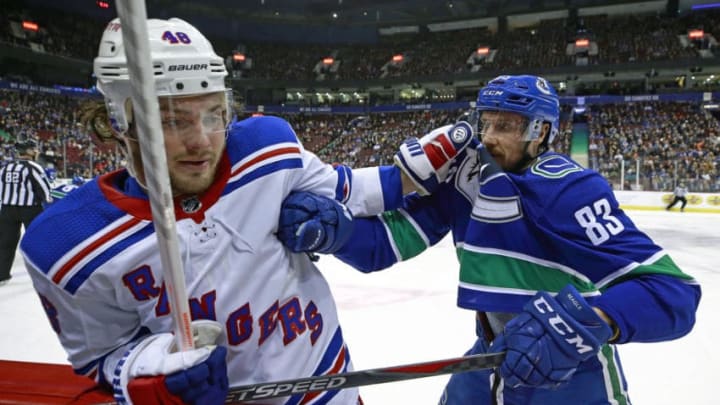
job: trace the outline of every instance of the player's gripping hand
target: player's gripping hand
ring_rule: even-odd
[[[175,351],[174,334],[166,333],[153,335],[143,340],[125,354],[117,365],[113,382],[115,397],[119,404],[151,405],[176,404],[193,404],[202,405],[223,404],[228,391],[228,382],[225,357],[227,348],[214,344],[222,329],[217,322],[205,320],[191,322],[195,339],[195,350],[181,352]]]
[[[494,340],[491,347],[492,351],[507,351],[506,357],[499,370],[507,386],[516,387],[522,385],[537,387],[553,387],[570,380],[580,363],[595,355],[603,344],[611,338],[611,329],[606,322],[601,319],[575,288],[569,285],[554,297],[545,292],[539,292],[524,306],[524,310],[507,324],[503,333]]]
[[[454,158],[464,150],[475,138],[473,127],[465,121],[460,121],[452,125],[444,126],[433,130],[419,139],[411,138],[405,141],[394,156],[394,161],[413,183],[420,195],[427,195],[433,193],[441,183],[445,181],[450,166]]]
[[[313,253],[333,253],[342,247],[351,235],[353,227],[353,217],[347,208],[335,200],[308,192],[301,191],[291,193],[283,202],[281,210],[277,235],[283,244],[296,253],[304,252]]]

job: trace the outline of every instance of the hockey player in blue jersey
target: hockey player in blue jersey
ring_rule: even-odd
[[[356,218],[352,237],[335,255],[365,273],[386,268],[395,263],[415,256],[451,231],[460,262],[458,306],[477,312],[477,340],[468,354],[506,351],[506,358],[499,369],[453,374],[441,398],[440,404],[463,405],[504,404],[522,405],[594,404],[630,404],[630,400],[616,345],[634,342],[653,342],[676,339],[691,331],[702,291],[694,279],[681,271],[666,252],[636,227],[620,207],[605,178],[548,148],[559,128],[559,104],[556,92],[545,79],[534,76],[499,76],[480,90],[477,102],[480,144],[458,156],[450,171],[452,175],[430,196],[409,195],[402,209],[373,218]],[[304,220],[294,222],[292,216],[281,216],[283,235],[289,245],[295,244],[292,231]],[[307,199],[308,195],[292,195],[286,204],[299,197]],[[402,162],[402,148],[395,161]]]
[[[60,185],[53,187],[51,191],[51,195],[54,201],[56,201],[66,197],[69,193],[77,189],[85,183],[85,179],[78,175],[74,175],[70,183]]]

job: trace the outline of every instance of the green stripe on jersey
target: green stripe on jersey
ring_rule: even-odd
[[[381,215],[381,219],[385,224],[390,233],[392,241],[400,255],[399,261],[407,260],[419,254],[427,248],[426,238],[423,238],[421,231],[417,228],[400,211],[393,211],[385,212]]]
[[[553,268],[551,263],[543,263],[533,262],[519,258],[506,256],[495,253],[476,252],[465,249],[461,253],[460,282],[483,287],[494,287],[532,291],[539,291],[558,292],[570,283],[581,293],[592,293],[597,292],[596,286],[584,276],[569,269]]]
[[[615,360],[615,350],[614,346],[605,343],[601,348],[598,354],[600,361],[604,368],[603,373],[605,381],[607,394],[609,398],[615,400],[617,405],[628,405],[629,403],[627,393],[623,388],[620,374],[619,365]]]
[[[628,276],[632,277],[645,274],[661,274],[675,277],[686,280],[693,280],[693,277],[686,274],[678,267],[669,255],[665,254],[653,263],[645,264],[641,264],[628,273]]]

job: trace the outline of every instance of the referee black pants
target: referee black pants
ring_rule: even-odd
[[[669,210],[679,202],[683,203],[682,204],[681,206],[681,210],[685,210],[684,209],[687,203],[687,199],[684,197],[680,197],[676,196],[673,200],[666,208],[666,210]]]
[[[21,226],[27,228],[33,219],[43,211],[42,206],[14,206],[3,205],[0,209],[0,282],[10,278],[10,273],[21,234]]]

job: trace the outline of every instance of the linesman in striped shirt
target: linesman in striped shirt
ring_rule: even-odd
[[[10,274],[21,232],[21,226],[27,228],[32,220],[43,211],[43,203],[52,201],[50,185],[42,167],[34,161],[37,154],[37,150],[34,144],[27,143],[17,145],[19,155],[17,160],[11,162],[0,169],[0,286],[6,283],[12,278]]]

